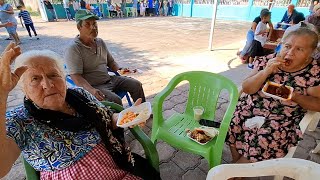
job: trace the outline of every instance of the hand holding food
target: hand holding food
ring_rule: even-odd
[[[138,69],[134,69],[132,70],[128,68],[122,68],[119,70],[119,74],[123,75],[132,73],[136,73],[140,71]]]
[[[268,61],[266,68],[263,70],[268,74],[273,74],[278,72],[279,71],[279,67],[284,64],[285,64],[285,60],[284,60],[279,56],[276,57]]]
[[[152,111],[151,108],[151,104],[148,102],[142,103],[141,105],[141,99],[138,99],[135,103],[135,105],[121,112],[120,111],[119,117],[117,122],[117,126],[125,128],[126,127],[128,127],[133,128],[135,125],[144,126],[147,119],[149,119],[150,116]]]

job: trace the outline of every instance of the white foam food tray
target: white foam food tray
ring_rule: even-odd
[[[287,99],[271,94],[267,92],[267,89],[269,85],[280,86],[281,86],[281,84],[273,82],[268,81],[267,83],[266,81],[266,83],[262,89],[262,92],[267,96],[274,97],[272,98],[277,99],[285,101],[290,100],[292,97],[293,89],[294,91],[293,87],[287,86],[286,86],[290,91],[290,93]]]
[[[117,126],[120,127],[124,128],[139,124],[146,121],[150,116],[152,112],[151,103],[149,102],[145,102],[137,106],[133,106],[122,111],[119,114],[117,122]],[[127,112],[132,112],[138,114],[136,118],[129,122],[124,124],[120,125],[120,121],[122,120],[126,113],[129,113]]]
[[[193,130],[198,129],[204,131],[206,134],[207,135],[212,138],[208,141],[204,143],[202,143],[191,137],[191,131],[187,133],[187,137],[197,143],[201,145],[204,145],[211,141],[213,139],[219,134],[219,130],[215,129],[217,128],[209,127],[202,126],[197,128],[196,128]]]

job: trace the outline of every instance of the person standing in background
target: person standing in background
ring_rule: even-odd
[[[146,17],[145,16],[145,4],[143,0],[140,2],[140,16]]]
[[[155,4],[154,13],[155,16],[159,16],[159,0],[155,0]]]
[[[140,16],[140,3],[141,2],[137,1],[137,16]]]
[[[73,0],[72,2],[74,11],[76,12],[80,9],[80,5],[78,1],[79,0]]]
[[[80,9],[86,9],[86,2],[84,0],[80,0]]]
[[[159,12],[160,16],[164,15],[164,7],[163,9],[164,4],[164,0],[160,0],[159,7]]]
[[[319,3],[319,0],[311,0],[311,2],[309,10],[310,14],[314,13],[313,12],[313,8]]]
[[[53,20],[57,21],[57,18],[55,13],[54,8],[49,0],[44,0],[43,2],[48,10],[52,15]]]
[[[153,0],[148,0],[148,12],[147,12],[150,17],[154,12],[154,5],[153,7],[154,3],[153,5]]]
[[[168,0],[168,16],[172,16],[173,4],[173,0]]]
[[[163,3],[163,15],[166,16],[168,15],[168,1],[164,0]]]
[[[12,26],[7,26],[5,27],[9,35],[14,38],[14,40],[17,45],[21,44],[20,38],[19,37],[16,31],[17,27],[17,21],[15,18],[13,9],[11,5],[7,3],[6,4],[4,0],[0,0],[0,20],[2,24],[5,24],[9,22],[12,23]]]
[[[18,16],[20,19],[21,25],[22,23],[22,18],[23,20],[23,21],[28,32],[30,39],[32,39],[32,37],[30,29],[31,28],[34,33],[34,35],[38,41],[39,39],[37,35],[36,31],[34,27],[33,22],[28,11],[24,9],[25,8],[19,5],[18,7],[17,5],[17,9],[21,11],[19,12]]]
[[[138,5],[137,7],[138,3],[138,0],[133,0],[132,12],[132,16],[135,17],[139,16],[138,15],[137,11]]]
[[[66,13],[67,19],[68,21],[69,19],[69,21],[74,19],[71,13],[69,5],[70,5],[70,1],[68,0],[63,0],[63,5]]]

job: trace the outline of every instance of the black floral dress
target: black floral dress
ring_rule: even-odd
[[[298,141],[302,139],[302,133],[300,129],[299,124],[306,112],[303,108],[293,101],[281,101],[265,95],[261,92],[262,87],[257,93],[249,95],[244,93],[241,95],[232,120],[230,126],[227,139],[226,140],[229,145],[235,146],[238,152],[249,160],[253,162],[270,159],[284,157],[287,153],[290,147],[297,145]],[[270,76],[267,80],[282,84],[285,83],[289,86],[293,87],[295,92],[299,92],[305,96],[308,87],[318,86],[320,82],[319,76],[320,72],[320,63],[314,59],[308,66],[301,70],[292,73],[281,71]],[[251,129],[245,126],[245,121],[256,116],[260,116],[265,117],[265,122],[260,129],[255,128]],[[259,69],[259,71],[263,70],[266,66],[268,59],[265,57],[261,57],[255,61],[254,67]]]

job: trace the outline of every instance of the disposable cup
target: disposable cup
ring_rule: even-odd
[[[193,108],[194,114],[194,119],[198,121],[200,120],[204,112],[204,108],[201,106],[196,106]]]

